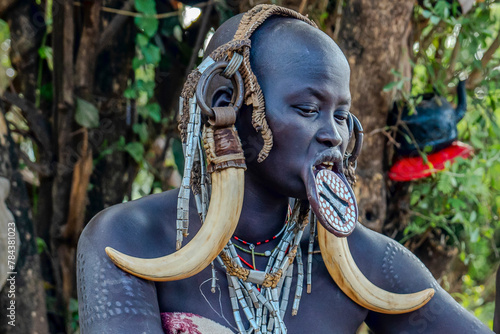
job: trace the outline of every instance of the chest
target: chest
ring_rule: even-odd
[[[294,266],[294,272],[290,286],[287,306],[284,312],[284,322],[289,333],[355,333],[357,329],[365,319],[367,311],[350,300],[338,287],[331,278],[327,271],[319,254],[313,257],[311,293],[306,293],[306,274],[303,280],[303,292],[299,302],[297,315],[292,316],[292,308],[297,290],[297,262]],[[206,269],[197,275],[188,279],[172,282],[157,283],[160,312],[188,312],[211,320],[237,332],[225,271],[216,264],[216,272],[217,282],[214,293],[212,291],[211,268]],[[245,328],[249,328],[249,324],[243,320]],[[306,264],[304,263],[304,274],[306,271]],[[280,298],[283,299],[283,291]],[[241,307],[239,312],[243,314]]]

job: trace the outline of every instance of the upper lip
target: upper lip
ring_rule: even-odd
[[[333,163],[333,168],[331,169],[335,172],[341,172],[342,166],[342,158],[340,152],[331,150],[327,150],[329,151],[324,151],[317,155],[315,161],[314,159],[313,167],[321,164],[327,162]]]

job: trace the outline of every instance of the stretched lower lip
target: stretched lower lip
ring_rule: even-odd
[[[307,196],[312,210],[315,214],[318,220],[326,230],[338,237],[345,237],[351,234],[356,225],[357,219],[357,204],[352,190],[348,184],[343,173],[339,170],[337,165],[329,166],[322,164],[309,166],[303,169],[302,177],[306,186]]]
[[[318,209],[319,216],[323,218],[323,223],[328,225],[332,229],[342,235],[347,235],[351,233],[355,226],[357,212],[352,193],[343,180],[335,173],[324,169],[317,172],[315,178],[316,191],[319,204]]]

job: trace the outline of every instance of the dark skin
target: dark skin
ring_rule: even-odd
[[[266,98],[266,116],[273,133],[274,145],[268,158],[261,164],[255,160],[263,142],[250,124],[251,117],[249,108],[241,109],[237,124],[247,160],[243,209],[235,235],[250,242],[265,240],[274,235],[282,228],[290,197],[306,199],[307,172],[318,155],[327,152],[337,162],[334,168],[341,171],[341,161],[349,141],[349,133],[346,117],[350,106],[349,67],[345,58],[334,42],[323,33],[298,20],[277,18],[265,23],[252,38],[252,65]],[[157,283],[146,281],[125,273],[113,265],[103,250],[109,246],[127,254],[145,258],[162,256],[175,251],[175,229],[177,189],[115,206],[103,211],[90,222],[82,234],[78,248],[80,316],[83,333],[161,333],[160,312],[190,312],[212,320],[235,331],[224,271],[216,264],[222,309],[225,319],[214,312],[213,308],[220,314],[219,293],[210,293],[210,267],[190,278],[178,281]],[[348,241],[354,258],[361,270],[373,284],[392,292],[410,293],[434,286],[436,294],[428,304],[419,310],[404,315],[384,315],[368,311],[350,300],[334,282],[327,271],[320,254],[314,255],[312,294],[303,293],[297,317],[291,317],[291,302],[285,315],[285,322],[289,333],[354,333],[364,320],[376,333],[492,333],[488,329],[455,302],[437,283],[414,255],[395,242],[358,224]],[[231,87],[222,80],[214,90],[213,105],[223,106],[230,100]],[[221,26],[222,32],[213,37],[212,45],[219,45],[228,41],[234,33],[239,17]],[[201,226],[192,199],[188,242]],[[302,242],[303,258],[307,258],[308,230]],[[276,241],[258,247],[259,252],[274,249]],[[264,269],[268,258],[257,257],[257,269]],[[249,254],[240,253],[245,260],[251,261]]]

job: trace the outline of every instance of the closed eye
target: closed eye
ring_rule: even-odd
[[[335,118],[339,121],[343,121],[347,120],[347,119],[349,115],[349,111],[336,111],[335,114]]]
[[[299,112],[301,114],[305,116],[311,116],[316,114],[319,112],[319,108],[317,106],[313,105],[296,105],[292,107]]]

